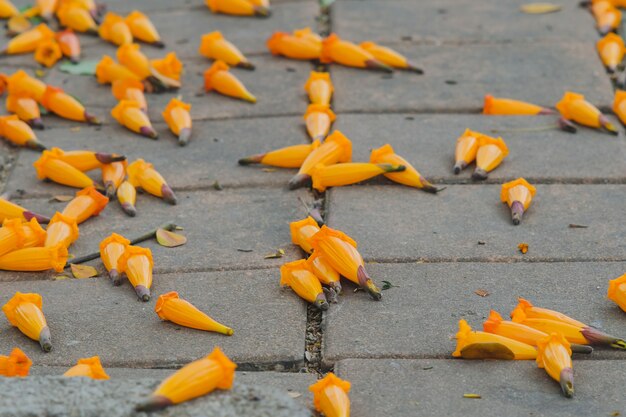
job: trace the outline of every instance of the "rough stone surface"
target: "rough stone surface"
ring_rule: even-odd
[[[310,416],[311,412],[288,396],[270,387],[251,386],[235,383],[231,391],[216,391],[206,396],[154,413],[135,413],[134,407],[146,399],[160,382],[155,380],[97,381],[85,379],[71,379],[38,377],[23,379],[0,379],[0,385],[3,395],[0,399],[0,417],[24,417],[36,415],[53,415],[61,417],[80,416],[86,417],[107,415],[112,417],[141,416],[186,416],[193,417],[209,415],[219,417],[252,416],[301,417]]]
[[[622,415],[626,410],[622,387],[614,383],[615,379],[621,380],[625,361],[574,361],[575,393],[571,400],[561,396],[559,385],[532,361],[492,361],[488,362],[445,360],[411,360],[391,359],[387,360],[348,360],[339,362],[336,369],[340,377],[348,379],[352,384],[350,395],[353,415],[364,417],[377,417],[383,415],[391,417],[402,417],[411,415],[430,416],[456,416],[495,417],[505,415],[514,417],[539,416],[543,417],[585,415],[601,416]],[[482,399],[466,399],[462,396],[468,393],[480,394]]]

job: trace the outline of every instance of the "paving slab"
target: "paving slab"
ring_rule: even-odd
[[[390,142],[396,152],[412,163],[426,178],[439,182],[470,181],[474,166],[468,168],[458,175],[453,175],[454,153],[457,138],[468,128],[488,135],[501,136],[506,141],[510,153],[502,164],[489,175],[489,180],[498,182],[507,181],[523,176],[531,182],[602,182],[606,181],[621,182],[626,178],[626,141],[623,136],[615,137],[599,131],[581,127],[576,135],[548,127],[556,123],[555,116],[510,117],[474,115],[396,114],[339,114],[333,128],[341,131],[353,141],[353,161],[369,161],[370,151]]]
[[[588,324],[600,328],[619,337],[626,337],[626,326],[623,312],[613,303],[606,299],[608,281],[624,273],[626,263],[594,263],[453,263],[367,264],[368,273],[381,285],[383,280],[397,286],[383,292],[382,303],[373,302],[362,292],[353,293],[354,285],[347,285],[338,305],[332,305],[325,318],[323,348],[323,359],[328,367],[337,361],[348,358],[449,358],[457,345],[453,338],[458,330],[458,320],[465,319],[474,328],[480,330],[491,309],[498,311],[506,319],[517,303],[517,297],[527,298],[535,305],[560,311]],[[623,351],[598,349],[591,356],[577,355],[578,359],[599,358],[624,358]],[[474,292],[481,288],[489,294],[483,298]]]
[[[495,416],[569,416],[578,415],[601,416],[622,415],[626,410],[626,404],[619,381],[624,382],[624,361],[578,361],[574,363],[575,381],[575,395],[571,400],[561,396],[559,386],[531,361],[495,361],[489,362],[445,360],[391,360],[347,360],[339,362],[336,369],[340,377],[348,379],[353,384],[350,393],[352,414],[364,417],[375,417],[383,415],[391,417],[402,417],[410,415],[431,416],[457,415],[483,417]],[[481,399],[463,399],[465,393],[475,393],[481,395]]]
[[[452,185],[435,196],[397,185],[383,186],[356,186],[331,189],[328,224],[347,233],[360,243],[360,251],[366,259],[382,261],[448,260],[511,261],[538,261],[625,260],[625,248],[626,228],[623,221],[623,194],[626,190],[625,185],[538,185],[533,203],[518,226],[513,226],[509,208],[500,201],[500,185]],[[529,243],[530,249],[524,256],[516,249],[520,242]],[[570,224],[581,225],[588,228],[570,228]]]
[[[442,112],[481,112],[485,93],[523,100],[546,106],[554,106],[566,90],[575,91],[585,95],[592,102],[604,108],[611,108],[613,94],[611,85],[599,60],[593,42],[582,43],[572,42],[563,43],[544,42],[540,43],[502,44],[441,45],[437,46],[404,44],[397,45],[396,49],[425,71],[424,75],[397,71],[390,75],[335,65],[330,68],[335,87],[334,107],[337,112],[379,112],[383,113],[403,111]]]
[[[306,316],[305,303],[289,292],[280,290],[277,270],[257,270],[186,274],[155,274],[152,290],[152,299],[146,303],[139,301],[128,282],[119,287],[113,287],[107,278],[77,280],[0,283],[0,303],[5,304],[15,292],[37,292],[43,296],[43,310],[52,334],[54,348],[50,354],[43,353],[37,343],[29,340],[3,318],[0,322],[3,336],[0,342],[0,351],[7,352],[17,345],[38,365],[70,366],[83,357],[100,356],[104,367],[178,367],[209,353],[216,346],[220,346],[231,359],[239,364],[240,370],[253,369],[296,368],[302,367]],[[177,291],[182,298],[234,330],[234,336],[228,336],[181,327],[170,322],[162,322],[153,310],[159,295],[170,291]]]

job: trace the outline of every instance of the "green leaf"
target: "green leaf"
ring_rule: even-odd
[[[334,2],[336,0],[320,0],[320,6],[323,8],[327,8],[331,6]]]
[[[86,60],[76,64],[67,61],[63,63],[58,67],[60,71],[74,75],[88,75],[90,76],[95,75],[96,67],[100,61],[97,60]]]
[[[385,280],[382,281],[383,284],[381,288],[381,290],[387,290],[394,287],[398,287],[390,282]]]

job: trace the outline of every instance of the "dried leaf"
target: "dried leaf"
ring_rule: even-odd
[[[383,284],[381,288],[381,290],[387,290],[393,287],[399,287],[395,285],[394,286],[391,282],[384,280],[382,282]]]
[[[472,393],[465,393],[467,394],[463,394],[463,398],[472,399],[480,399],[482,398],[481,395]]]
[[[588,228],[588,226],[586,225],[573,224],[569,224],[569,228]]]
[[[28,19],[21,15],[17,15],[10,18],[6,24],[7,28],[7,34],[10,36],[18,35],[26,31],[32,27],[31,23]]]
[[[527,243],[522,243],[518,244],[518,249],[522,254],[526,254],[528,250],[529,246]]]
[[[68,275],[58,275],[53,277],[55,278],[53,279],[58,280],[65,280],[71,277],[67,276]]]
[[[223,186],[217,180],[213,183],[212,187],[216,190],[219,191],[223,190]]]
[[[81,128],[77,126],[75,127],[70,128],[70,131],[75,132],[80,132],[81,130]]]
[[[285,253],[285,251],[284,250],[279,248],[275,253],[266,255],[264,258],[267,259],[271,259],[282,258]]]
[[[303,395],[299,392],[288,392],[288,395],[292,398],[298,398],[302,396]]]
[[[187,238],[185,236],[160,228],[156,231],[156,237],[157,241],[161,246],[168,247],[175,247],[183,245],[187,242]]]
[[[484,245],[487,243],[484,241],[478,241],[477,244],[480,245]]]
[[[98,60],[84,60],[79,63],[75,64],[68,61],[64,62],[58,67],[60,71],[70,74],[75,75],[86,75],[91,76],[95,75],[97,66],[99,62]]]
[[[40,69],[38,69],[34,71],[36,77],[39,78],[43,78],[45,76],[46,72]]]
[[[54,195],[50,200],[50,202],[55,202],[53,201],[60,202],[66,202],[71,201],[74,197],[75,196],[67,195]]]
[[[556,4],[550,3],[531,3],[520,6],[520,10],[523,12],[529,14],[543,14],[557,12],[561,10],[561,6]]]
[[[478,289],[474,291],[475,294],[481,297],[486,297],[490,295],[490,294],[487,290],[483,289]]]
[[[98,272],[93,266],[74,264],[70,264],[72,273],[74,278],[81,279],[94,277],[98,276]]]

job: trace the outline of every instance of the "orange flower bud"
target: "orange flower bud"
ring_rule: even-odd
[[[178,58],[175,52],[169,52],[164,58],[160,59],[154,59],[150,61],[152,68],[159,74],[168,78],[176,81],[180,81],[181,75],[183,71],[183,64]],[[172,85],[172,87],[176,87],[176,85]]]
[[[456,335],[457,344],[456,349],[451,356],[458,358],[471,359],[494,359],[523,360],[536,359],[537,355],[536,349],[532,346],[525,343],[495,334],[487,333],[480,331],[473,331],[469,325],[465,320],[459,320],[459,331]]]
[[[304,88],[307,93],[312,104],[324,105],[329,106],[332,95],[334,90],[332,82],[330,78],[330,74],[326,72],[318,72],[312,71],[309,78],[305,84]]]
[[[147,113],[147,102],[144,93],[145,88],[143,83],[136,79],[129,78],[122,80],[115,80],[112,84],[112,93],[117,100],[126,100],[138,102],[141,110]]]
[[[42,23],[37,26],[12,38],[8,43],[4,50],[1,51],[0,54],[8,54],[8,55],[34,52],[41,43],[46,40],[53,39],[54,37],[54,32],[44,23]]]
[[[328,263],[333,268],[344,277],[357,284],[367,291],[374,300],[380,300],[382,295],[365,269],[362,257],[356,249],[357,245],[355,241],[345,234],[337,230],[332,229],[324,225],[311,239],[311,242],[315,252],[320,254]]]
[[[310,240],[320,229],[317,222],[310,216],[309,216],[303,220],[295,221],[290,223],[290,228],[292,243],[301,247],[305,252],[310,254],[314,251]]]
[[[255,5],[252,1],[244,0],[205,0],[206,5],[210,9],[212,13],[218,13],[241,16],[255,16],[266,17],[270,15],[270,10],[266,7]]]
[[[8,91],[9,95],[30,97],[40,102],[47,88],[46,84],[35,78],[30,76],[21,69],[10,76],[7,81],[8,83]]]
[[[312,140],[318,140],[323,141],[328,134],[332,121],[333,123],[336,117],[333,111],[326,105],[311,104],[307,108],[304,118],[307,131]]]
[[[59,45],[64,56],[68,57],[72,63],[77,63],[80,61],[81,51],[80,41],[77,35],[70,29],[65,30],[56,33],[55,38]]]
[[[188,302],[179,298],[178,293],[174,291],[161,295],[158,299],[155,307],[155,311],[162,320],[170,321],[182,326],[200,330],[215,332],[229,336],[234,333],[232,329],[217,322]]]
[[[0,256],[19,249],[31,247],[42,246],[46,238],[46,231],[41,227],[37,219],[33,218],[25,224],[20,218],[4,219],[0,231]]]
[[[62,26],[66,27],[79,32],[94,34],[98,34],[98,26],[89,11],[77,5],[77,4],[73,2],[71,3],[63,3],[58,9],[56,14]]]
[[[523,215],[530,205],[533,198],[536,192],[536,188],[530,184],[523,178],[517,178],[519,179],[503,184],[501,190],[501,201],[508,204],[511,210],[512,219],[514,225],[518,225],[521,221]]]
[[[201,359],[191,362],[163,381],[146,402],[137,406],[135,411],[154,411],[198,397],[205,395],[217,389],[231,389],[235,374],[236,365],[216,346],[211,354]]]
[[[76,218],[65,215],[61,213],[57,212],[51,219],[47,229],[47,236],[44,245],[46,247],[54,247],[61,244],[67,248],[75,241],[79,238],[79,229],[77,223]]]
[[[0,19],[7,19],[20,14],[19,9],[17,9],[10,0],[0,0]]]
[[[139,11],[134,10],[126,17],[125,21],[133,37],[143,42],[159,47],[165,47],[158,32],[153,24],[148,17]]]
[[[613,105],[613,110],[623,124],[626,124],[626,91],[620,90],[616,90]]]
[[[136,216],[136,210],[135,206],[136,200],[136,191],[135,187],[128,181],[123,181],[120,185],[117,190],[117,198],[124,212],[128,215],[132,217]]]
[[[146,162],[142,159],[138,159],[128,166],[127,170],[129,182],[136,187],[140,187],[145,191],[155,196],[163,198],[167,202],[173,205],[177,204],[177,198],[162,176],[154,169],[152,164]]]
[[[281,266],[280,270],[281,276],[280,285],[292,288],[295,293],[306,301],[313,304],[319,309],[323,311],[327,310],[329,306],[320,282],[310,269],[305,259],[287,263]]]
[[[307,60],[319,59],[321,55],[322,47],[321,41],[315,39],[310,36],[301,33],[297,34],[293,34],[282,32],[274,32],[274,34],[268,39],[266,43],[269,50],[273,55],[281,55],[292,59]]]
[[[314,406],[317,411],[322,413],[327,417],[350,417],[350,401],[348,396],[351,386],[350,382],[341,379],[337,377],[330,371],[326,376],[309,387],[314,396]]]
[[[77,192],[75,198],[68,203],[62,213],[63,215],[75,218],[79,225],[91,217],[96,216],[107,206],[109,199],[96,190],[95,187],[91,186]]]
[[[314,252],[307,260],[308,266],[321,283],[327,285],[332,288],[335,292],[337,294],[341,293],[340,274],[326,261],[324,257]]]
[[[56,87],[48,86],[41,100],[41,104],[48,110],[61,117],[70,120],[84,122],[91,124],[98,125],[102,123],[94,116],[88,113],[82,105],[81,103],[71,96],[67,94],[61,89]]]
[[[111,114],[121,125],[134,132],[151,139],[158,139],[158,134],[152,126],[147,114],[142,109],[141,103],[131,100],[122,100],[112,109]]]
[[[389,73],[393,72],[392,68],[377,59],[369,52],[357,45],[348,41],[341,40],[337,35],[333,33],[322,41],[322,47],[320,59],[322,63],[329,63],[334,62],[346,66],[360,68],[364,68],[381,71]]]
[[[42,299],[41,295],[34,293],[24,293],[16,292],[14,296],[2,307],[2,309],[11,325],[18,328],[22,333],[31,339],[39,342],[44,352],[49,352],[52,348],[50,331],[47,325],[45,317],[42,311]],[[44,248],[35,248],[39,250]]]
[[[324,192],[329,187],[342,186],[355,184],[385,173],[396,172],[402,172],[407,168],[403,165],[382,164],[360,163],[344,163],[340,164],[328,165],[318,164],[311,174],[313,188],[320,192]]]
[[[617,29],[621,22],[622,18],[622,14],[620,10],[614,7],[606,8],[603,12],[596,14],[596,21],[597,27],[601,35],[605,35],[610,32]]]
[[[209,69],[204,72],[204,87],[207,92],[214,90],[221,94],[232,97],[241,99],[253,103],[257,101],[256,97],[249,92],[239,79],[229,72],[229,66],[225,63],[221,61],[216,61]]]
[[[0,136],[1,136],[10,142],[16,145],[36,150],[41,150],[45,149],[45,146],[41,144],[28,124],[19,119],[17,115],[10,115],[6,116],[0,116]]]
[[[570,344],[561,334],[555,333],[551,333],[550,335],[537,342],[538,352],[536,362],[539,368],[544,368],[550,377],[559,382],[563,393],[566,397],[570,398],[574,395],[573,374],[572,362],[571,358],[572,352]]]
[[[294,189],[302,187],[310,184],[312,170],[319,164],[331,165],[337,163],[350,162],[352,158],[352,145],[350,140],[339,131],[335,131],[329,135],[323,143],[309,154],[300,167],[299,171],[289,182],[289,188]]]
[[[45,224],[51,220],[49,218],[38,214],[28,210],[20,206],[5,199],[0,197],[0,221],[3,221],[7,219],[21,219],[25,221],[29,221],[34,218],[40,223]]]
[[[371,54],[377,60],[391,67],[401,69],[408,70],[419,74],[423,74],[423,70],[414,66],[414,65],[409,62],[407,58],[398,52],[390,48],[371,42],[362,42],[359,46]]]
[[[310,153],[315,149],[320,146],[320,141],[316,140],[309,144],[296,145],[282,148],[262,154],[258,154],[243,158],[238,161],[239,165],[261,164],[285,168],[299,168]]]
[[[625,47],[623,39],[618,35],[614,33],[608,33],[605,37],[599,40],[596,45],[600,57],[603,63],[610,72],[615,72],[617,68],[622,62],[624,57]]]
[[[141,80],[134,72],[122,65],[114,61],[110,56],[104,55],[96,67],[96,76],[99,83],[104,84],[112,83],[116,81],[121,81],[131,79],[140,82]]]
[[[99,27],[98,32],[101,38],[118,46],[132,43],[133,39],[133,36],[129,27],[123,17],[108,11]]]
[[[53,37],[52,39],[47,39],[40,42],[35,51],[35,60],[42,65],[49,68],[55,65],[58,60],[62,58],[63,54],[60,46]]]
[[[39,179],[49,179],[60,184],[76,188],[82,189],[90,186],[95,185],[94,181],[85,174],[76,168],[61,159],[53,153],[49,151],[43,151],[42,156],[33,164],[36,170]]]
[[[626,313],[626,273],[620,277],[609,281],[608,295],[608,299],[614,302]]]
[[[177,136],[179,145],[184,146],[188,143],[191,135],[192,121],[190,114],[191,105],[183,102],[175,98],[172,98],[162,113],[163,117],[171,131]]]
[[[119,258],[117,267],[118,273],[125,273],[138,296],[142,301],[146,302],[150,300],[150,289],[152,282],[153,259],[150,249],[141,247],[127,245],[124,252]]]
[[[617,135],[617,130],[613,124],[594,106],[586,100],[583,95],[571,92],[566,92],[561,101],[557,103],[556,107],[564,118],[589,127],[599,128],[603,128],[612,134]]]
[[[47,21],[52,19],[58,4],[58,0],[36,0],[35,3],[36,7],[38,10],[40,15],[43,19]]]
[[[127,160],[124,155],[111,154],[89,151],[76,150],[74,151],[63,151],[62,149],[54,147],[49,152],[64,162],[83,172],[99,168],[112,163]]]
[[[126,171],[127,161],[120,161],[102,165],[102,178],[105,188],[105,192],[106,196],[110,199],[114,197],[118,188],[124,180],[126,176]]]
[[[474,172],[472,178],[476,180],[483,180],[487,179],[488,173],[495,169],[509,153],[508,148],[502,138],[494,138],[483,135],[478,138],[478,149],[476,155],[476,167]]]
[[[121,284],[121,277],[118,271],[118,263],[120,258],[130,244],[129,240],[118,234],[112,232],[112,234],[100,242],[99,247],[100,255],[103,263],[108,272],[108,273],[113,285],[118,286]]]
[[[479,137],[484,136],[480,133],[466,129],[465,131],[457,140],[455,151],[455,157],[454,174],[457,175],[465,168],[476,159],[476,156],[479,144]]]
[[[110,379],[106,372],[102,366],[100,360],[99,356],[95,356],[90,358],[83,358],[78,360],[77,364],[66,371],[63,375],[65,377],[86,377],[97,380],[106,380]]]
[[[39,106],[35,99],[25,95],[8,95],[6,102],[6,107],[8,111],[15,114],[23,121],[35,129],[43,129],[44,127],[41,117]],[[43,145],[40,145],[42,148],[37,150],[43,150]]]
[[[405,170],[401,172],[391,173],[385,173],[382,175],[393,181],[408,186],[418,188],[430,193],[437,193],[439,190],[422,176],[410,163],[400,156],[396,154],[390,144],[386,144],[380,148],[372,150],[370,157],[370,163],[375,164],[392,164],[405,166]]]
[[[252,70],[254,69],[254,65],[252,65],[238,48],[233,44],[224,38],[220,31],[213,31],[202,36],[199,51],[200,54],[208,58],[225,62],[229,66]]]
[[[9,377],[23,377],[28,376],[32,362],[24,352],[18,348],[14,348],[11,352],[9,356],[0,355],[0,376]],[[0,4],[0,10],[1,8],[1,2]]]
[[[484,100],[483,114],[488,115],[512,115],[516,116],[529,115],[539,115],[554,114],[553,110],[522,101],[504,98],[496,98],[490,95],[485,95]]]
[[[140,50],[140,45],[133,43],[128,43],[120,46],[117,51],[116,55],[118,62],[129,69],[141,79],[145,79],[151,76],[151,66],[148,59]]]

